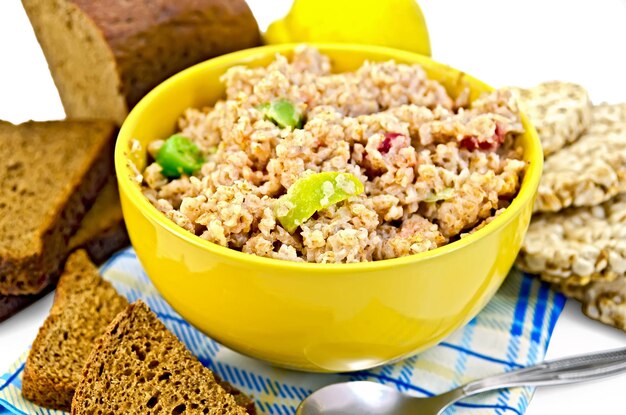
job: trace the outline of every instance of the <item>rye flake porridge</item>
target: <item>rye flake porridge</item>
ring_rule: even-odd
[[[222,76],[227,96],[212,107],[187,109],[179,120],[179,132],[168,139],[152,141],[148,147],[150,162],[139,176],[144,194],[159,211],[180,226],[206,240],[241,252],[285,260],[333,263],[383,260],[435,249],[482,227],[507,207],[519,189],[525,166],[514,140],[523,130],[515,101],[507,91],[497,91],[468,104],[466,93],[453,100],[441,84],[427,78],[421,66],[382,62],[366,62],[355,72],[331,74],[331,60],[313,48],[299,47],[291,60],[279,55],[267,68],[233,67]]]

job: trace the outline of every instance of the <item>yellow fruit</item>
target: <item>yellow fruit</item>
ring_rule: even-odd
[[[378,45],[407,50],[431,56],[429,37],[424,17],[418,4],[412,0],[295,0],[291,9],[285,17],[272,23],[265,34],[265,41],[269,44],[300,42],[334,42]]]

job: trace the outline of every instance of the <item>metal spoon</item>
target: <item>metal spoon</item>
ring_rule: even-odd
[[[602,378],[626,372],[626,348],[577,356],[546,362],[530,367],[512,371],[472,382],[443,394],[427,398],[420,398],[407,395],[382,384],[366,381],[358,381],[333,384],[320,389],[308,396],[299,406],[296,413],[298,415],[416,415],[440,415],[447,407],[464,398],[480,393],[497,389],[524,386],[546,386],[575,383]]]

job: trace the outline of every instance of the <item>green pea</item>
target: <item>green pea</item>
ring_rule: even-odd
[[[303,118],[301,113],[297,110],[296,106],[287,100],[283,99],[279,99],[269,103],[265,103],[258,106],[257,109],[264,113],[265,117],[281,128],[291,127],[289,128],[302,128]]]
[[[203,157],[198,147],[188,138],[180,134],[174,134],[165,141],[156,156],[156,162],[160,165],[162,169],[161,173],[168,178],[177,178],[184,174],[190,175],[199,170],[204,162]]]
[[[286,194],[279,198],[276,210],[277,217],[281,224],[288,232],[293,233],[295,229],[311,217],[316,212],[347,199],[352,196],[358,195],[364,191],[364,187],[357,177],[349,173],[331,172],[323,172],[309,175],[299,179],[291,185]]]

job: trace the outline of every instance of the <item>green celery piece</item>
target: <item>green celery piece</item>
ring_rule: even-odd
[[[286,194],[278,199],[277,216],[281,224],[288,232],[292,233],[303,223],[317,212],[363,192],[364,187],[357,177],[349,173],[333,172],[322,172],[309,175],[301,178],[291,185]]]

